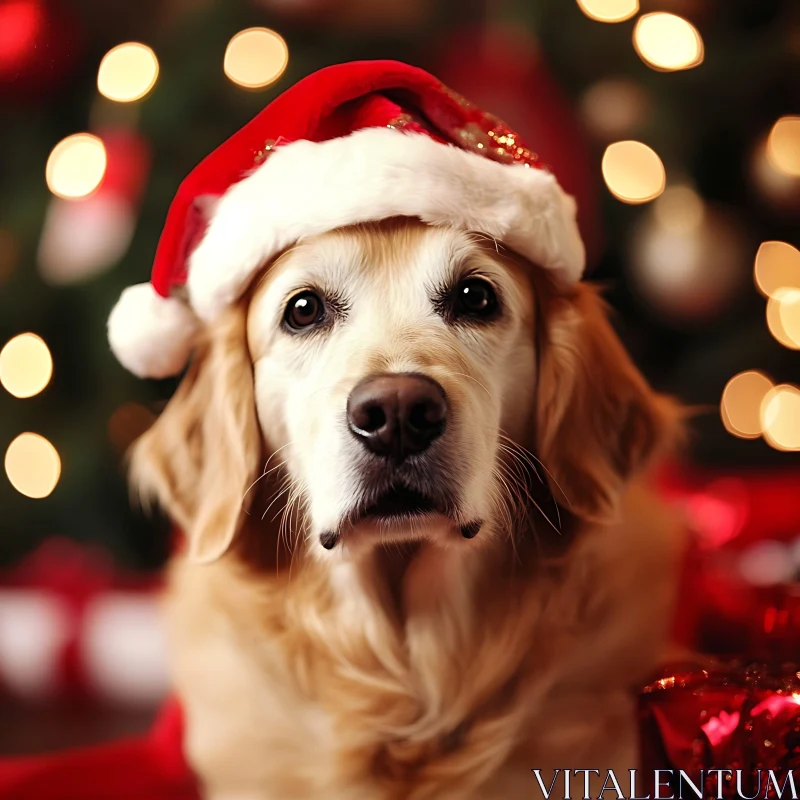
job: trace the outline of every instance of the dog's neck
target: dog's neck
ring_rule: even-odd
[[[671,587],[670,523],[649,524],[649,537],[642,538],[640,521],[653,515],[651,497],[644,495],[628,510],[632,524],[608,528],[582,526],[564,557],[542,558],[534,536],[520,536],[513,546],[499,535],[476,547],[442,548],[429,541],[407,551],[378,547],[366,558],[350,558],[342,548],[325,561],[303,549],[292,554],[257,517],[251,518],[234,551],[208,569],[201,586],[213,596],[213,607],[234,622],[225,629],[237,631],[240,655],[263,674],[266,684],[276,683],[317,710],[336,732],[336,745],[352,757],[348,763],[366,765],[378,762],[393,781],[413,780],[425,766],[456,752],[468,763],[496,770],[519,752],[552,708],[547,703],[578,690],[604,696],[612,685],[625,692],[652,666],[664,638]]]
[[[340,664],[341,674],[318,676],[321,685],[352,681],[382,686],[390,695],[406,698],[406,710],[402,715],[390,704],[371,709],[374,725],[394,730],[398,736],[409,736],[409,725],[419,736],[423,725],[435,727],[424,736],[440,737],[486,704],[511,703],[525,674],[545,671],[550,660],[579,619],[583,598],[565,592],[563,570],[570,568],[570,559],[544,558],[534,535],[523,536],[511,547],[507,538],[497,533],[478,547],[446,548],[428,540],[402,547],[378,546],[357,558],[349,558],[345,548],[323,561],[309,554],[282,552],[283,563],[258,564],[254,584],[260,586],[271,572],[280,584],[281,603],[269,608],[285,617],[273,623],[301,635],[305,643],[299,650],[304,660],[319,652],[321,664]],[[275,549],[255,544],[251,530],[249,551],[264,554]],[[553,606],[560,610],[557,618],[548,613]],[[532,660],[532,643],[537,641],[536,658]]]

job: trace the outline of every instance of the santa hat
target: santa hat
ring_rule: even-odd
[[[566,285],[580,279],[584,266],[584,249],[576,222],[576,204],[516,133],[493,115],[480,110],[422,70],[398,62],[372,61],[331,66],[312,74],[285,92],[207,157],[183,181],[171,205],[158,246],[150,282],[125,289],[111,314],[107,327],[112,350],[123,365],[140,377],[162,378],[178,374],[186,366],[197,331],[243,295],[254,276],[276,255],[305,237],[352,224],[401,216],[489,235],[552,273]]]

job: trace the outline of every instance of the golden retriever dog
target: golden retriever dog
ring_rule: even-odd
[[[190,368],[164,413],[135,446],[132,476],[144,495],[154,495],[186,534],[186,549],[173,560],[167,600],[174,684],[186,714],[186,752],[210,800],[428,800],[508,800],[540,796],[533,769],[629,769],[637,766],[636,686],[658,662],[666,643],[679,549],[678,524],[646,485],[649,468],[679,432],[675,406],[649,389],[612,330],[597,291],[586,283],[559,290],[550,275],[483,236],[396,218],[311,236],[288,249],[261,272],[242,300],[203,332]]]

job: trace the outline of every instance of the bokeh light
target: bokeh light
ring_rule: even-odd
[[[780,289],[768,300],[766,314],[769,331],[777,341],[786,347],[795,350],[800,349],[800,289]]]
[[[119,102],[132,102],[145,97],[155,85],[160,70],[156,55],[150,47],[136,42],[129,42],[118,45],[110,50],[103,58],[98,69],[97,86],[100,93],[111,100]]]
[[[782,289],[793,288],[800,289],[800,251],[786,242],[778,241],[768,241],[762,243],[756,255],[754,271],[754,278],[757,287],[762,294],[769,297],[775,297]]]
[[[224,59],[224,71],[228,78],[235,83],[246,88],[262,88],[272,83],[280,77],[288,63],[288,48],[283,38],[277,33],[269,29],[256,27],[244,30],[233,36],[226,49]]]
[[[46,14],[41,4],[32,0],[11,0],[13,1],[0,3],[0,70],[4,71],[18,66],[21,61],[30,53],[35,51],[36,41],[47,22]]]
[[[746,371],[736,375],[727,383],[723,391],[720,406],[721,417],[726,430],[740,438],[754,439],[760,437],[762,432],[761,409],[764,398],[773,386],[771,380],[759,371]]]
[[[664,165],[655,151],[641,142],[628,140],[616,142],[607,147],[602,160],[602,171],[605,182],[612,194],[621,201],[632,204],[640,204],[653,200],[664,191],[666,179]]]
[[[771,586],[793,582],[794,566],[791,559],[789,548],[784,542],[773,540],[764,540],[755,543],[740,554],[738,561],[739,571],[746,582],[754,586]]]
[[[631,19],[639,10],[639,0],[577,0],[578,5],[585,15],[594,20],[609,23],[616,23]]]
[[[640,17],[634,29],[633,40],[636,51],[645,63],[649,66],[660,71],[674,71],[692,68],[702,63],[704,56],[704,47],[702,39],[696,28],[686,20],[676,15],[662,12],[654,12]]]
[[[761,198],[769,202],[772,207],[791,214],[795,213],[800,206],[800,177],[790,175],[778,168],[773,164],[769,154],[769,135],[765,134],[756,141],[753,147],[749,161],[749,179]]]
[[[778,120],[773,127],[769,135],[767,147],[767,156],[774,167],[784,173],[793,177],[800,177],[800,116],[785,116]]]
[[[800,450],[800,389],[791,385],[783,384],[774,387],[766,394],[762,402],[761,413],[761,420],[764,439],[774,448],[780,450]]]
[[[19,398],[29,398],[41,392],[48,384],[52,375],[53,363],[50,352],[45,342],[37,335],[30,333],[23,333],[11,339],[0,352],[0,384],[12,395]]]
[[[66,137],[54,147],[47,161],[45,174],[48,187],[53,194],[66,199],[83,197],[89,195],[98,188],[104,176],[107,164],[106,150],[101,140],[95,136],[84,132]]]
[[[752,250],[742,220],[726,207],[704,202],[690,187],[675,187],[669,189],[642,215],[634,227],[629,246],[630,282],[650,311],[657,311],[660,316],[681,327],[698,324],[707,325],[711,319],[730,307],[752,279]]]
[[[788,289],[778,294],[780,319],[783,330],[789,339],[794,342],[796,347],[800,349],[800,289]]]
[[[36,499],[44,498],[51,494],[58,482],[61,472],[61,462],[55,447],[45,438],[36,433],[26,432],[16,437],[8,447],[5,457],[5,470],[9,480],[14,488],[23,495]]]
[[[627,78],[608,78],[593,84],[582,96],[580,102],[581,114],[588,130],[596,137],[606,141],[626,136],[643,126],[648,117],[651,102],[648,94],[639,84]]]
[[[56,285],[74,283],[99,273],[118,262],[128,250],[135,231],[136,215],[130,203],[118,194],[110,191],[98,193],[81,201],[69,201],[53,198],[47,209],[38,246],[37,257],[40,274],[48,283]]]
[[[668,187],[654,205],[655,218],[658,224],[669,231],[687,233],[694,231],[702,225],[705,215],[705,205],[701,197],[690,186],[680,185]]]

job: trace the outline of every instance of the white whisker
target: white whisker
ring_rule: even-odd
[[[289,442],[274,451],[268,458],[265,464],[261,475],[249,485],[242,498],[241,506],[249,516],[249,509],[244,508],[244,504],[248,494],[258,482],[275,470],[285,465],[286,461],[282,461],[274,467],[268,470],[267,468],[272,458],[279,452],[293,443]]]

